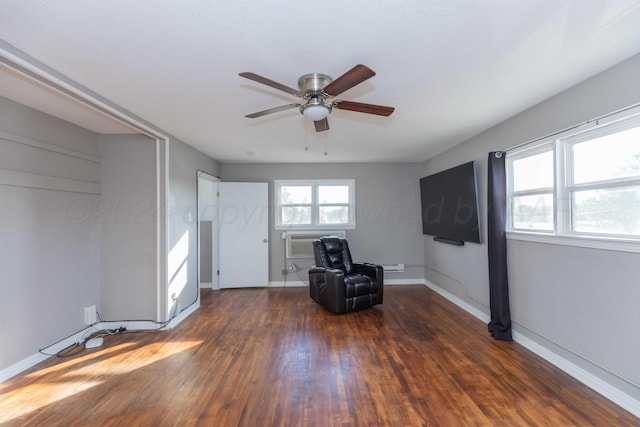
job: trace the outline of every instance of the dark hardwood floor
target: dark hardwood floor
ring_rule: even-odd
[[[0,425],[69,426],[163,426],[168,425],[249,426],[639,426],[639,420],[517,344],[493,341],[484,324],[424,286],[387,286],[383,306],[337,317],[310,301],[307,288],[244,289],[216,291],[202,290],[202,308],[172,330],[156,333],[120,334],[106,337],[104,346],[67,358],[52,358],[0,385]]]

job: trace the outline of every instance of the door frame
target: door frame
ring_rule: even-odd
[[[199,289],[205,288],[220,289],[219,284],[219,237],[218,214],[218,199],[220,178],[199,170],[197,172],[197,195],[196,199],[197,203],[196,215],[197,229],[197,261],[198,285]],[[201,221],[212,221],[211,232],[211,259],[204,262],[211,262],[211,282],[203,282],[201,275],[202,260],[201,257]],[[210,190],[209,199],[207,200],[205,189]]]

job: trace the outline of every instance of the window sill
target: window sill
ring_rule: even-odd
[[[507,233],[507,239],[533,242],[540,243],[551,244],[598,249],[623,252],[640,253],[640,241],[631,239],[623,239],[576,236],[565,236],[530,232],[512,231]]]
[[[290,225],[275,225],[275,230],[282,231],[293,231],[297,230],[310,231],[335,230],[351,230],[356,229],[356,224],[333,224],[331,225],[296,225],[298,226]]]

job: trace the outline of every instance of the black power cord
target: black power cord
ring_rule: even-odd
[[[100,313],[96,311],[98,322],[89,325],[89,331],[83,335],[81,341],[73,344],[61,350],[54,354],[45,352],[44,349],[59,343],[77,334],[77,332],[70,335],[44,348],[38,350],[39,353],[51,357],[68,357],[76,355],[80,353],[86,349],[85,342],[90,339],[125,333],[152,333],[159,332],[171,322],[176,317],[185,310],[192,306],[198,301],[198,296],[194,301],[186,307],[178,312],[174,312],[172,316],[166,321],[160,322],[153,320],[130,320],[106,321],[101,318]],[[122,326],[114,329],[106,329],[91,331],[97,324],[106,322],[111,323],[136,322],[148,322],[159,326],[155,329],[128,330]]]

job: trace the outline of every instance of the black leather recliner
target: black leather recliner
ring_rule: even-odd
[[[316,266],[309,270],[310,288],[310,297],[321,306],[336,314],[341,314],[368,308],[383,302],[383,270],[381,266],[369,263],[353,263],[347,241],[341,238],[330,236],[318,239],[313,241]]]

